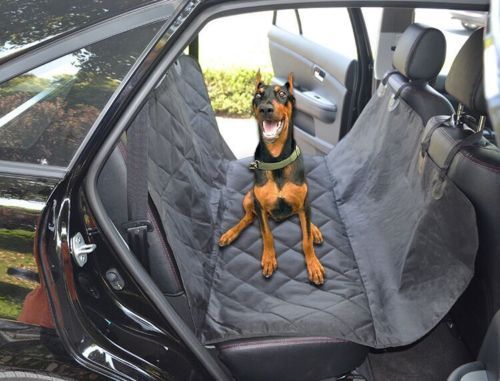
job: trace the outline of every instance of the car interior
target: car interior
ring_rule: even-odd
[[[247,167],[251,158],[237,160],[221,135],[197,58],[183,54],[172,64],[106,162],[96,186],[107,213],[124,240],[128,240],[130,198],[142,196],[129,190],[139,167],[131,173],[138,148],[132,148],[133,128],[146,128],[148,143],[146,162],[148,187],[146,219],[152,224],[147,234],[148,252],[139,259],[170,304],[201,341],[239,380],[283,379],[288,380],[364,379],[369,380],[497,380],[500,376],[499,350],[500,310],[500,202],[500,150],[490,129],[483,86],[483,27],[473,31],[459,51],[444,79],[440,72],[446,57],[446,42],[442,31],[421,23],[409,22],[402,33],[381,29],[388,44],[380,43],[391,51],[390,67],[379,80],[368,77],[362,60],[347,57],[279,27],[277,12],[267,34],[275,84],[284,84],[289,72],[294,72],[296,106],[294,136],[304,153],[313,219],[322,230],[326,242],[315,250],[328,272],[325,285],[317,287],[308,283],[301,250],[299,226],[296,217],[272,226],[280,266],[271,279],[262,278],[260,264],[261,240],[257,222],[227,249],[217,247],[218,235],[241,216],[241,200],[254,179]],[[362,96],[367,88],[371,94],[366,106]],[[394,9],[383,15],[396,15],[402,10]],[[399,22],[404,25],[409,19],[406,12]],[[397,35],[397,43],[391,48],[391,38]]]

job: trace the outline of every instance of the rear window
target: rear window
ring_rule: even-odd
[[[3,0],[0,4],[0,35],[3,39],[0,43],[0,58],[13,53],[21,49],[48,39],[62,33],[83,27],[152,2],[152,0],[81,0],[77,1],[61,0],[44,1],[40,0]]]
[[[161,23],[157,23],[123,33],[91,45],[64,56],[10,80],[0,85],[0,160],[59,166],[66,166],[69,162],[88,131],[115,90],[143,50],[159,29]]]
[[[457,54],[465,42],[475,29],[480,28],[485,26],[487,22],[487,12],[469,11],[460,11],[437,9],[415,9],[414,20],[415,22],[434,27],[442,31],[446,39],[447,44],[446,51],[446,58],[441,73],[445,75],[449,72],[451,66]]]

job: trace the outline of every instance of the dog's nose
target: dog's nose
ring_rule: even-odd
[[[265,115],[272,114],[274,110],[272,104],[264,104],[259,106],[259,111],[263,114]]]

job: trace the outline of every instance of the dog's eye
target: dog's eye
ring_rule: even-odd
[[[263,96],[259,93],[257,93],[255,96],[256,99],[259,99]]]
[[[281,90],[278,94],[280,98],[286,98],[286,94],[285,92]]]

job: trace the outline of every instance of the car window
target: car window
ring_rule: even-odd
[[[97,1],[91,0],[72,1],[62,0],[41,1],[37,0],[3,0],[0,5],[0,35],[2,39],[0,46],[0,58],[21,49],[68,31],[85,26],[152,2],[152,0],[101,0]]]
[[[485,26],[487,21],[487,12],[467,11],[439,10],[433,9],[415,9],[414,19],[416,23],[420,23],[437,28],[443,32],[445,36],[447,44],[446,59],[440,74],[447,74],[454,59],[465,42],[475,29]]]
[[[302,30],[302,36],[309,40],[335,52],[340,53],[349,58],[357,58],[357,50],[351,22],[346,8],[309,8],[307,9],[298,9],[298,13]],[[276,25],[290,32],[300,34],[298,25],[297,16],[294,10],[281,10],[277,12]]]
[[[66,166],[102,109],[135,61],[161,26],[157,23],[123,33],[91,45],[64,56],[12,79],[0,85],[0,160],[14,161],[59,166]]]
[[[378,48],[378,41],[380,33],[381,23],[383,8],[377,7],[370,8],[364,7],[362,10],[364,20],[369,40],[373,58],[375,61],[376,57]]]

